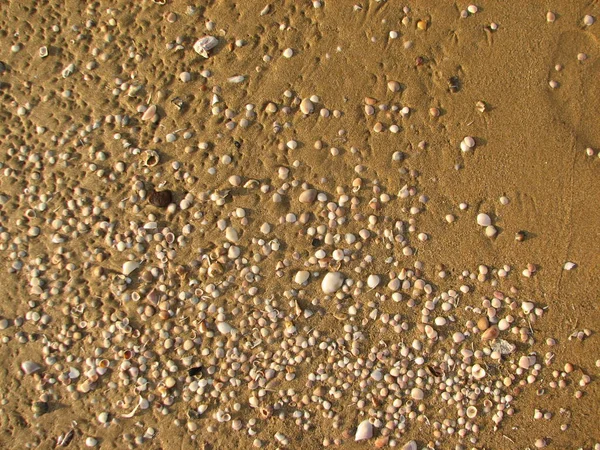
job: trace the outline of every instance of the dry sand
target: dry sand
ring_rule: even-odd
[[[515,353],[495,362],[488,357],[466,359],[466,367],[480,362],[488,371],[480,386],[500,384],[502,395],[513,395],[512,408],[495,429],[491,412],[484,412],[485,392],[476,400],[478,433],[448,434],[446,425],[436,438],[434,421],[458,417],[456,407],[447,405],[436,389],[444,374],[425,391],[423,416],[405,419],[406,429],[389,435],[398,448],[413,438],[420,448],[524,449],[543,444],[555,449],[600,448],[598,368],[600,357],[598,289],[600,254],[600,133],[600,24],[583,25],[585,14],[600,18],[600,5],[587,1],[481,1],[476,14],[460,18],[468,3],[415,1],[405,4],[395,1],[323,1],[319,9],[307,1],[272,2],[268,14],[259,15],[268,2],[232,1],[200,2],[191,14],[191,2],[169,1],[163,6],[150,1],[83,2],[7,1],[0,6],[2,108],[0,112],[0,211],[2,270],[0,314],[5,319],[0,335],[0,447],[5,448],[54,448],[58,436],[75,429],[70,448],[83,448],[92,436],[100,449],[137,447],[133,440],[152,426],[156,435],[143,440],[142,448],[251,448],[255,438],[276,449],[275,432],[284,433],[293,449],[321,448],[325,439],[342,441],[335,448],[372,448],[384,431],[376,425],[373,438],[357,443],[346,433],[393,397],[376,399],[361,411],[351,397],[361,390],[358,380],[337,399],[327,395],[337,420],[324,418],[322,402],[284,407],[285,418],[262,418],[248,403],[249,386],[241,373],[237,399],[226,403],[213,399],[185,401],[185,355],[206,369],[211,363],[201,352],[230,337],[204,337],[191,299],[179,302],[176,296],[196,278],[202,287],[215,282],[224,293],[214,301],[234,327],[252,313],[249,286],[257,286],[256,299],[275,298],[280,312],[274,342],[261,344],[264,350],[280,348],[282,328],[295,313],[282,294],[294,288],[303,309],[314,309],[314,317],[295,317],[299,336],[318,330],[322,340],[342,338],[344,320],[334,318],[356,303],[363,305],[353,323],[368,339],[360,344],[365,359],[372,346],[424,342],[427,365],[441,362],[440,350],[485,348],[477,335],[452,345],[452,335],[483,315],[471,311],[498,290],[516,299],[515,325],[523,328],[525,343],[508,329],[500,336],[518,345]],[[326,224],[327,202],[298,203],[303,181],[337,203],[341,192],[361,199],[357,210],[337,210],[349,220],[331,233],[357,233],[368,226],[368,214],[380,218],[373,234],[403,220],[405,245],[395,242],[387,249],[383,235],[366,240],[362,249],[344,243],[322,246],[330,259],[334,248],[347,248],[352,261],[328,264],[358,282],[375,273],[383,279],[377,289],[347,290],[338,300],[326,298],[319,286],[328,262],[305,269],[319,272],[299,294],[292,280],[315,250],[305,229]],[[86,378],[85,360],[104,344],[101,332],[125,316],[140,334],[152,337],[144,348],[158,352],[148,361],[163,371],[174,360],[177,385],[161,399],[161,382],[168,374],[143,374],[150,381],[142,396],[156,395],[149,408],[125,419],[140,397],[119,375],[125,347],[136,342],[135,331],[119,342],[118,330],[100,358],[111,364],[88,393],[70,392]],[[186,222],[194,228],[156,281],[142,282],[140,274],[159,265],[154,241],[141,251],[118,249],[114,240],[149,221],[148,213],[179,237]],[[453,326],[438,327],[439,339],[430,339],[417,329],[424,303],[463,284],[471,288],[450,313],[456,321]],[[240,259],[223,257],[223,273],[211,278],[192,264],[225,244],[225,233],[215,226],[223,218],[240,232]],[[282,382],[262,403],[273,405],[288,388],[311,395],[306,378],[331,353],[309,347],[307,359],[295,367],[296,379]],[[402,302],[394,303],[387,288],[390,270],[413,269],[416,261],[424,264],[420,276],[433,288],[431,294],[406,288]],[[191,208],[169,212],[138,198],[129,203],[135,181],[172,190],[177,204],[190,192]],[[137,308],[154,285],[167,284],[171,318],[142,320]],[[128,254],[142,262],[124,293],[141,292],[137,303],[111,292]],[[166,338],[158,329],[166,323],[184,340],[198,336],[198,346],[180,356],[173,349],[160,352]],[[376,307],[409,323],[409,330],[398,333],[368,315]],[[515,372],[519,357],[535,353],[539,369],[529,369],[508,388],[501,381]],[[194,41],[205,35],[217,36],[219,43],[206,60],[193,51]],[[213,419],[218,408],[225,408],[245,427],[237,432]],[[251,239],[280,240],[280,250],[256,263],[260,245]],[[161,163],[146,170],[133,149],[158,151]],[[278,223],[288,213],[313,212],[313,221],[306,225]],[[229,185],[232,174],[271,187],[271,192]],[[475,221],[478,213],[488,213],[498,233],[489,239]],[[186,410],[209,404],[193,432],[187,430]],[[247,284],[238,276],[243,267],[257,263],[263,278]],[[374,180],[392,200],[371,210]],[[142,121],[138,106],[157,104],[158,123]],[[462,271],[477,274],[479,264],[490,268],[486,281],[461,280]],[[303,117],[298,101],[317,95],[316,112]],[[373,116],[365,115],[365,96],[389,107]],[[142,87],[136,94],[115,93],[117,79]],[[28,359],[43,366],[35,375],[24,375],[19,366]],[[298,408],[311,414],[306,432],[292,416]],[[223,207],[202,195],[231,190]],[[72,367],[81,372],[69,387],[59,377]],[[543,315],[519,313],[523,301],[532,301]],[[465,136],[474,136],[476,148],[461,153],[460,144]],[[396,195],[406,183],[418,192],[406,201]],[[42,399],[49,411],[35,418],[31,404]],[[247,104],[256,105],[246,128],[239,127]],[[129,116],[129,124],[105,123],[107,115]],[[221,111],[211,114],[213,90],[218,89]],[[235,112],[235,129],[227,129],[226,107]],[[248,221],[228,217],[238,207],[245,208]],[[103,221],[116,224],[107,241],[101,227]],[[351,181],[361,176],[364,188],[353,194]],[[96,415],[108,411],[110,425],[99,425]],[[53,229],[52,221],[61,217],[71,228]],[[42,352],[47,342],[56,344],[49,361]],[[355,269],[367,254],[374,258],[358,274]],[[534,409],[551,413],[551,419],[534,419]],[[410,114],[404,118],[390,106],[410,107]],[[280,166],[291,169],[287,181],[277,177]],[[274,225],[268,237],[259,231],[264,221]],[[402,84],[399,93],[386,88],[391,79]],[[521,275],[530,263],[538,269],[530,278]],[[250,418],[257,419],[254,437],[246,429]],[[459,80],[458,92],[448,89],[451,76]],[[269,101],[279,106],[276,114],[264,112]],[[103,209],[83,217],[84,205]],[[512,269],[506,278],[496,274],[506,264]],[[226,82],[237,74],[247,78],[240,84]],[[40,211],[41,194],[48,195],[46,211]],[[64,79],[62,71],[73,62],[73,74]],[[102,177],[90,171],[90,163],[105,171]],[[174,403],[160,412],[160,403],[171,397]],[[562,269],[567,260],[578,264],[572,271]],[[168,143],[166,135],[178,130],[176,142]],[[178,77],[185,70],[192,76],[185,84]],[[118,161],[125,162],[123,174],[113,170]],[[27,236],[32,226],[41,229],[38,237]],[[290,139],[299,142],[296,150],[284,147]],[[188,274],[180,279],[176,266],[186,267]],[[68,200],[84,201],[69,212]],[[557,14],[553,24],[546,21],[548,10]],[[591,384],[579,386],[583,375],[591,376]],[[391,161],[395,151],[404,153],[402,161]],[[180,179],[184,172],[195,178],[190,184]],[[48,47],[48,57],[38,56],[41,45]],[[282,193],[280,204],[271,199],[277,189]],[[480,100],[488,106],[482,114],[475,106]],[[413,256],[403,256],[403,245],[415,251]],[[431,107],[440,108],[440,117],[430,117]],[[520,230],[526,231],[524,242],[514,240]],[[416,29],[419,19],[427,22],[427,30]],[[291,59],[281,56],[286,48],[294,50]],[[318,116],[321,108],[329,109],[330,118]],[[416,238],[421,231],[430,237],[425,243]],[[106,160],[94,160],[97,151],[105,152]],[[326,145],[319,151],[312,144],[319,139]],[[451,225],[443,218],[449,213],[457,218]],[[518,384],[534,371],[532,383]],[[385,126],[381,133],[373,131],[377,121]],[[32,290],[32,278],[42,281],[40,287]],[[410,389],[397,394],[406,403]],[[215,312],[206,323],[214,331]],[[58,231],[66,242],[51,241]],[[498,318],[512,312],[499,307]],[[442,264],[449,275],[437,277]],[[230,154],[230,165],[218,160]],[[360,211],[366,220],[352,219]]]

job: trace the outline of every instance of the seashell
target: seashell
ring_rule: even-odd
[[[314,105],[312,102],[309,98],[306,98],[301,101],[300,105],[300,109],[302,113],[307,115],[313,113],[314,111]]]
[[[370,439],[373,435],[373,426],[368,419],[360,423],[357,428],[355,436],[355,441],[358,441]]]
[[[310,273],[307,271],[298,271],[295,276],[294,281],[298,284],[302,284],[306,283],[310,276]]]
[[[208,405],[204,404],[202,404],[198,406],[197,411],[199,415],[203,414],[208,408]]]
[[[69,77],[70,76],[74,73],[75,69],[75,65],[71,63],[66,67],[63,69],[62,73],[62,77],[65,78]]]
[[[472,419],[476,417],[478,413],[478,411],[476,407],[474,406],[468,406],[466,412],[467,417]]]
[[[301,193],[299,197],[299,201],[302,203],[313,203],[315,200],[317,196],[317,191],[314,189],[307,189]]]
[[[157,113],[157,109],[156,105],[153,104],[144,112],[141,118],[142,121],[148,121],[154,119]]]
[[[230,420],[231,418],[230,414],[227,413],[220,410],[215,413],[215,419],[219,422],[226,422]]]
[[[240,83],[244,81],[245,81],[246,77],[242,75],[236,75],[238,76],[233,76],[228,78],[227,81],[231,83]]]
[[[501,339],[498,339],[490,346],[493,352],[494,351],[498,352],[502,355],[505,355],[513,353],[516,349],[516,346],[505,340]]]
[[[122,271],[122,273],[126,276],[127,276],[137,269],[140,265],[140,263],[135,261],[128,261],[123,264]]]
[[[475,379],[479,380],[485,377],[486,373],[485,369],[478,364],[476,364],[472,366],[472,375]]]
[[[484,213],[481,213],[477,215],[477,224],[481,226],[485,226],[486,227],[491,225],[491,221],[490,216]]]
[[[564,265],[564,270],[570,271],[571,270],[577,267],[577,265],[575,263],[571,262],[566,262]]]
[[[141,90],[142,86],[142,85],[137,84],[133,84],[129,86],[127,94],[129,97],[133,97]]]
[[[42,58],[44,58],[48,56],[49,52],[48,53],[48,48],[45,46],[43,46],[39,48],[39,56]]]
[[[209,56],[208,52],[212,49],[217,46],[219,42],[217,38],[209,35],[208,35],[199,39],[194,43],[193,47],[195,52],[206,58],[210,57]]]
[[[80,374],[80,371],[77,369],[73,367],[71,367],[69,368],[68,377],[71,379],[75,379],[79,378]]]
[[[370,274],[367,280],[367,285],[372,289],[376,288],[380,283],[381,280],[379,276],[377,275],[372,274],[371,276]]]
[[[235,333],[236,329],[226,322],[217,322],[216,326],[219,332],[225,335]]]
[[[403,446],[402,446],[401,450],[417,450],[417,443],[413,440],[412,440],[408,442]]]
[[[325,294],[331,294],[336,292],[342,285],[344,281],[344,275],[340,272],[328,272],[324,277],[321,284],[321,288]]]
[[[495,325],[490,327],[482,333],[481,338],[482,341],[492,340],[496,338],[499,334],[499,330],[497,326],[496,327]]]
[[[21,364],[21,368],[24,373],[28,375],[39,371],[43,368],[40,365],[32,361],[25,361]]]
[[[154,150],[148,150],[144,152],[143,162],[145,166],[149,167],[153,167],[157,165],[160,161],[160,155]]]
[[[238,233],[236,229],[232,227],[227,227],[225,231],[225,238],[231,242],[235,243],[239,241],[239,237]]]

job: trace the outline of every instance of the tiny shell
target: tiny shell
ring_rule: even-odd
[[[39,371],[42,369],[42,366],[32,361],[26,361],[21,364],[21,368],[24,373],[29,375]]]
[[[413,440],[412,440],[408,442],[403,446],[402,446],[401,450],[417,450],[417,445],[415,441]]]
[[[355,441],[359,441],[369,439],[373,436],[373,426],[368,419],[363,421],[358,425],[355,436]]]
[[[245,76],[241,75],[236,75],[238,76],[233,76],[228,78],[227,81],[231,83],[239,83],[243,82],[246,78]]]
[[[75,69],[75,65],[74,64],[70,64],[62,70],[62,77],[65,78],[69,77],[70,76],[74,73]]]
[[[208,52],[212,49],[218,45],[218,39],[212,36],[207,35],[197,40],[193,47],[195,52],[206,58],[210,57],[209,56]]]
[[[497,326],[493,325],[495,326],[490,327],[485,331],[482,333],[481,338],[482,341],[492,340],[496,338],[499,334],[499,330]]]
[[[477,224],[481,226],[485,226],[486,227],[491,225],[491,221],[490,217],[487,214],[483,213],[479,213],[477,217]]]
[[[148,167],[153,167],[157,165],[160,161],[160,155],[154,150],[148,150],[144,152],[144,156],[143,160],[144,164]]]
[[[564,269],[568,271],[569,271],[577,267],[577,265],[575,263],[571,262],[566,262],[564,265]]]
[[[310,99],[308,98],[304,98],[300,104],[300,109],[303,114],[310,114],[314,112],[314,105]]]
[[[368,287],[373,289],[375,288],[379,285],[381,280],[379,276],[377,275],[372,274],[371,276],[370,274],[367,280],[367,285],[370,286]]]
[[[299,201],[302,203],[313,203],[317,196],[317,191],[314,189],[307,189],[301,193],[299,197]]]
[[[322,281],[321,286],[322,289],[325,294],[331,294],[336,292],[342,285],[344,281],[344,277],[342,273],[338,272],[330,272],[325,275]]]
[[[234,333],[236,331],[234,327],[232,327],[229,323],[225,322],[217,322],[216,326],[219,332],[225,335]]]
[[[43,46],[39,48],[39,55],[42,59],[43,58],[47,57],[49,53],[47,47],[45,46]]]
[[[303,284],[309,279],[310,275],[311,274],[307,271],[298,271],[296,274],[294,279],[295,283],[299,284]]]
[[[128,261],[123,264],[122,271],[122,272],[126,277],[130,274],[140,266],[140,263],[136,261]]]

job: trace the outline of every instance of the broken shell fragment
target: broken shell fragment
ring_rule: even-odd
[[[39,56],[42,58],[44,58],[48,56],[49,52],[48,53],[48,48],[45,46],[43,46],[39,48]]]
[[[373,426],[369,420],[365,420],[359,424],[356,431],[355,437],[355,441],[358,441],[370,439],[373,435]]]
[[[157,165],[160,161],[160,155],[154,150],[148,150],[144,152],[144,157],[143,161],[145,166],[149,167],[153,167]]]
[[[227,81],[231,83],[239,83],[243,82],[246,78],[245,76],[241,75],[236,75],[238,76],[233,76],[228,78]]]
[[[212,36],[208,35],[201,38],[196,41],[193,47],[196,52],[205,58],[209,58],[209,51],[218,45],[218,39]]]
[[[481,338],[482,341],[492,340],[496,338],[499,334],[499,330],[497,326],[496,327],[495,325],[490,327],[482,333]]]
[[[128,261],[123,264],[122,271],[122,272],[126,277],[130,274],[140,266],[140,263],[136,261]]]
[[[153,120],[156,115],[157,107],[153,103],[143,114],[141,120],[146,121]]]
[[[26,361],[21,364],[21,368],[24,373],[28,375],[39,371],[43,368],[40,365],[32,361]]]

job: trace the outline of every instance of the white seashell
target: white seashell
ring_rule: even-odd
[[[376,288],[380,283],[381,280],[379,276],[377,275],[372,274],[371,276],[370,274],[367,280],[367,285],[372,289]]]
[[[295,276],[294,281],[298,284],[302,284],[306,283],[310,276],[310,273],[307,271],[298,271]]]
[[[577,267],[577,265],[575,263],[571,262],[566,262],[564,265],[564,269],[569,271]]]
[[[21,364],[21,368],[24,373],[28,375],[39,371],[43,368],[40,365],[32,361],[26,361]]]
[[[145,224],[144,225],[143,229],[153,230],[151,229],[156,229],[158,225],[157,222],[149,222]]]
[[[475,364],[472,368],[472,375],[475,379],[479,380],[485,377],[486,373],[485,369],[478,364]]]
[[[481,226],[485,226],[486,227],[491,225],[491,221],[490,216],[484,213],[481,213],[477,215],[477,224]]]
[[[216,326],[219,332],[225,335],[235,333],[236,329],[226,322],[217,322]]]
[[[475,144],[475,141],[473,137],[469,136],[468,136],[464,138],[463,141],[468,148],[470,149],[474,148]]]
[[[235,243],[239,241],[239,237],[238,233],[236,229],[232,227],[227,227],[225,231],[225,235],[227,240],[231,242]]]
[[[424,397],[424,393],[422,389],[416,387],[411,390],[411,397],[415,400],[422,400]]]
[[[156,115],[157,107],[153,103],[143,114],[141,120],[146,121],[152,120]]]
[[[80,375],[80,371],[77,369],[73,367],[70,367],[69,371],[68,376],[70,379],[77,379]]]
[[[525,314],[529,314],[535,307],[534,303],[532,302],[523,302],[522,305],[522,309]]]
[[[301,193],[299,197],[299,201],[302,203],[313,203],[317,196],[317,191],[314,189],[307,189]]]
[[[227,81],[231,83],[239,83],[243,82],[246,78],[245,76],[241,75],[236,75],[238,76],[233,76],[228,78]]]
[[[69,77],[70,76],[74,73],[75,69],[75,65],[71,63],[66,67],[63,69],[62,73],[62,77],[65,78]]]
[[[492,350],[492,351],[496,351],[500,353],[501,355],[505,355],[513,353],[516,349],[516,346],[505,340],[501,339],[496,339],[492,345],[490,346]]]
[[[102,412],[98,414],[97,419],[100,424],[106,424],[108,421],[108,416],[109,416],[107,412]]]
[[[360,423],[357,428],[355,436],[355,441],[359,441],[369,439],[373,436],[373,426],[368,419]]]
[[[49,53],[47,47],[45,46],[43,46],[39,48],[39,55],[42,59],[43,58],[47,57]]]
[[[336,292],[342,285],[344,281],[344,277],[342,273],[338,272],[330,272],[325,275],[322,281],[321,286],[322,289],[325,294],[331,294]]]
[[[208,35],[197,40],[193,46],[195,52],[206,58],[210,57],[209,56],[208,52],[212,49],[217,46],[219,42],[217,38],[212,36]]]
[[[314,112],[314,105],[310,99],[306,98],[301,101],[300,105],[300,109],[303,114],[310,114]]]
[[[402,446],[401,450],[417,450],[417,443],[413,440],[412,440],[408,442],[403,446]]]
[[[204,404],[202,404],[198,406],[197,410],[198,414],[202,414],[208,409],[208,405]]]
[[[135,261],[128,261],[123,264],[122,271],[122,272],[126,277],[130,274],[140,266],[140,263]]]
[[[528,369],[534,365],[535,365],[536,361],[536,359],[535,355],[532,355],[528,356],[522,356],[519,360],[519,367],[523,368],[524,369]]]
[[[263,16],[269,13],[271,9],[271,6],[272,5],[268,4],[261,10],[260,15],[261,16]]]
[[[148,150],[144,152],[144,156],[143,160],[144,164],[148,167],[153,167],[157,165],[160,161],[160,155],[154,150]]]

